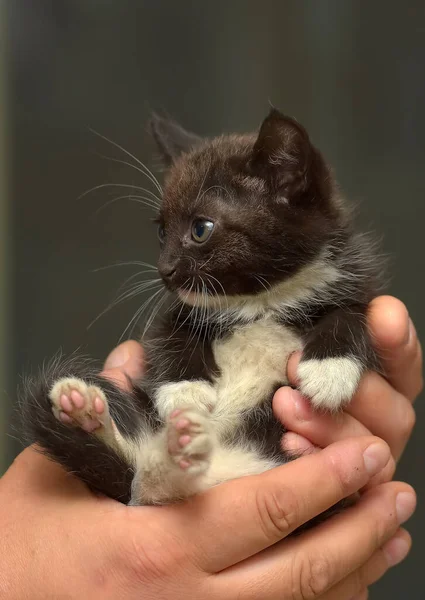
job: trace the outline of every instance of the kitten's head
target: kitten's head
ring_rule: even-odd
[[[258,134],[240,135],[224,135],[207,141],[186,132],[174,122],[154,115],[151,124],[151,130],[168,167],[159,219],[159,233],[161,249],[158,267],[166,286],[191,303],[196,303],[197,294],[236,296],[257,294],[287,279],[318,257],[338,227],[341,219],[340,210],[334,199],[334,183],[329,170],[320,153],[313,147],[305,130],[298,122],[273,109],[262,123]]]

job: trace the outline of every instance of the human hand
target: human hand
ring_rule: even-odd
[[[354,436],[374,434],[380,436],[390,445],[394,458],[398,460],[411,433],[415,420],[412,402],[422,389],[422,353],[416,334],[405,307],[400,301],[390,297],[380,297],[371,303],[369,314],[369,325],[371,334],[382,357],[387,380],[375,373],[369,373],[364,377],[358,392],[347,412],[337,418],[312,412],[308,401],[302,398],[299,393],[288,388],[280,390],[275,399],[275,412],[291,432],[284,437],[284,447],[292,451],[307,450],[314,445],[324,447],[336,441]],[[296,374],[299,355],[291,358],[288,367],[289,375],[292,383],[296,383]],[[391,479],[394,469],[394,463],[389,463],[380,476],[380,481]],[[367,592],[363,590],[362,595],[366,598]]]
[[[161,507],[127,507],[108,499],[96,497],[80,482],[31,448],[21,454],[0,482],[0,525],[2,532],[0,540],[0,596],[16,599],[96,598],[157,599],[179,598],[232,599],[316,598],[346,600],[381,576],[389,567],[403,559],[410,547],[410,536],[398,526],[413,513],[415,498],[410,486],[400,483],[387,483],[376,486],[365,494],[356,506],[298,537],[285,539],[288,534],[315,515],[374,480],[380,480],[392,461],[388,447],[376,438],[358,438],[337,443],[322,451],[261,475],[228,482],[184,503]],[[129,341],[112,354],[103,373],[125,387],[130,377],[141,374],[143,355],[139,345]]]
[[[402,483],[387,483],[376,486],[364,494],[358,504],[315,528],[294,538],[287,538],[289,533],[342,498],[354,493],[380,474],[391,459],[388,446],[376,438],[358,437],[331,445],[326,449],[258,476],[239,479],[216,487],[184,503],[158,507],[127,507],[109,499],[96,497],[81,483],[32,448],[25,449],[0,482],[0,526],[2,533],[0,540],[0,596],[13,600],[51,600],[59,598],[173,600],[199,598],[209,600],[298,599],[348,600],[408,554],[410,536],[399,527],[413,512],[416,497],[410,487]]]
[[[383,360],[383,366],[386,378],[374,373],[368,373],[363,377],[358,392],[344,412],[336,417],[312,411],[308,401],[301,396],[298,391],[286,387],[279,390],[274,398],[274,408],[277,416],[291,433],[286,434],[283,441],[284,449],[296,452],[310,450],[312,446],[325,447],[333,442],[354,436],[375,435],[389,443],[395,461],[399,459],[412,431],[415,421],[415,415],[412,404],[423,388],[422,361],[422,350],[405,305],[393,297],[383,296],[372,301],[369,308],[368,321],[370,332],[379,353]],[[288,364],[288,375],[292,384],[296,384],[296,373],[300,354],[292,356]]]

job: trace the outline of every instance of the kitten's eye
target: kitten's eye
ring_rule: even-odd
[[[192,235],[192,239],[198,243],[203,243],[208,240],[211,234],[214,227],[214,223],[208,220],[198,219],[193,222],[191,231]]]
[[[165,237],[165,229],[163,225],[161,224],[159,224],[158,227],[158,235],[159,241],[162,243],[164,241]]]

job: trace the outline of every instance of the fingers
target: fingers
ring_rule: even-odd
[[[284,434],[282,441],[282,449],[292,456],[297,456],[295,457],[313,452],[318,452],[319,448],[314,445],[306,438],[298,434],[291,431],[289,431]],[[277,415],[279,419],[279,415],[277,414]]]
[[[371,478],[385,468],[391,457],[388,446],[376,437],[350,439],[334,444],[319,452],[304,456],[290,463],[257,476],[247,477],[220,485],[179,507],[179,522],[188,529],[197,555],[202,557],[202,568],[210,572],[217,572],[251,556],[283,539],[304,523],[365,486]]]
[[[288,387],[281,388],[275,395],[273,402],[273,406],[276,417],[283,423],[288,430],[308,439],[312,444],[323,448],[334,442],[350,437],[368,435],[372,434],[385,440],[389,445],[394,458],[398,459],[409,438],[414,422],[414,412],[409,402],[391,387],[388,383],[375,373],[369,373],[361,382],[359,390],[346,412],[335,415],[314,411],[307,399],[302,397],[299,392]],[[293,439],[286,434],[283,438],[283,446],[285,450],[292,450]],[[395,466],[393,461],[386,475],[391,476]]]
[[[325,447],[331,443],[350,437],[370,435],[370,431],[358,421],[346,413],[334,415],[327,413],[320,413],[313,410],[308,400],[302,396],[299,392],[288,387],[283,387],[274,395],[273,406],[276,417],[283,423],[288,430],[304,436],[316,446]]]
[[[367,600],[368,596],[367,587],[375,583],[385,574],[388,569],[402,561],[407,555],[411,546],[411,539],[409,534],[404,529],[399,529],[395,535],[389,541],[385,543],[382,549],[378,549],[364,565],[349,575],[335,586],[328,592],[322,596],[322,600],[339,600],[343,599],[352,600]]]
[[[143,375],[143,365],[144,355],[142,346],[134,340],[130,340],[120,345],[111,352],[106,361],[101,375],[109,379],[125,390],[130,390],[131,386],[129,380],[136,379]]]
[[[422,363],[422,351],[413,325],[410,319],[405,305],[397,299],[389,296],[382,296],[372,301],[369,307],[368,318],[368,323],[371,336],[383,361],[383,367],[388,380],[398,392],[406,396],[409,400],[413,401],[423,388]]]
[[[394,546],[405,541],[405,533],[401,542],[392,542],[391,546],[385,545],[396,533],[400,525],[410,517],[415,507],[415,495],[408,485],[400,483],[386,483],[365,493],[356,505],[303,534],[267,549],[257,557],[253,557],[223,572],[222,585],[226,589],[238,588],[240,600],[253,600],[259,596],[268,600],[276,600],[287,597],[308,599],[321,598],[334,600],[350,596],[341,594],[344,585],[353,596],[361,591],[375,579],[380,577],[397,557],[397,551]],[[334,593],[335,587],[340,584],[340,596]]]
[[[345,414],[338,416],[337,420],[321,415],[308,413],[308,406],[306,402],[296,402],[303,410],[299,418],[295,412],[294,399],[289,397],[289,392],[278,391],[275,408],[279,417],[288,429],[308,439],[313,443],[322,447],[347,435],[365,435],[369,432],[385,440],[389,445],[395,460],[399,459],[405,447],[415,423],[415,414],[410,402],[420,390],[422,383],[422,359],[420,346],[415,333],[411,333],[409,342],[409,321],[406,309],[400,301],[390,297],[381,297],[371,302],[369,314],[369,323],[371,334],[379,346],[379,351],[383,358],[384,367],[389,377],[385,379],[376,373],[368,373],[363,377],[356,395],[345,410],[352,418]],[[288,375],[291,382],[296,384],[296,373],[300,353],[292,355],[288,363]]]
[[[415,412],[411,403],[405,396],[400,393],[387,381],[376,373],[370,372],[364,376],[352,401],[346,408],[347,413],[364,425],[372,434],[382,438],[388,443],[395,459],[399,459],[409,439],[416,420]]]

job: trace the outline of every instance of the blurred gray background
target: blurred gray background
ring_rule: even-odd
[[[421,335],[425,333],[424,299],[425,137],[425,5],[423,0],[393,3],[362,0],[283,1],[229,0],[199,1],[177,0],[5,0],[1,26],[0,104],[2,119],[0,130],[0,318],[0,369],[3,418],[0,423],[6,429],[19,373],[35,367],[62,347],[66,353],[80,347],[102,359],[115,344],[141,301],[136,299],[112,310],[87,331],[87,326],[113,298],[119,285],[137,270],[137,266],[93,271],[119,261],[156,261],[156,233],[148,211],[124,199],[101,208],[109,200],[126,192],[106,187],[80,198],[83,191],[106,182],[147,185],[135,170],[101,156],[127,160],[126,156],[90,132],[90,127],[113,140],[151,166],[155,166],[154,149],[144,127],[151,108],[166,110],[189,128],[206,135],[256,129],[271,102],[304,123],[335,167],[345,193],[361,206],[362,223],[384,235],[384,250],[393,256],[391,292],[405,301]],[[417,402],[418,425],[399,469],[399,477],[413,483],[419,494],[419,510],[408,526],[414,535],[414,548],[409,559],[373,588],[372,599],[424,599],[425,585],[421,570],[425,548],[425,513],[420,504],[425,489],[423,439],[425,431],[425,404]],[[3,466],[7,465],[20,446],[4,432],[1,437]]]

